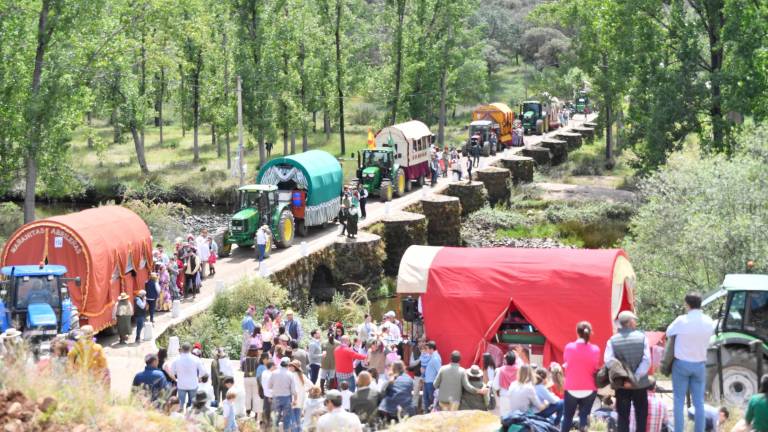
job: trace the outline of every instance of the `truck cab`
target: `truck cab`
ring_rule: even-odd
[[[50,339],[60,333],[66,333],[78,326],[77,312],[68,295],[67,282],[74,281],[79,285],[79,278],[72,279],[64,277],[67,271],[66,267],[59,265],[41,265],[37,266],[33,265],[7,266],[0,269],[0,318],[0,330],[4,331],[10,328],[15,328],[34,341],[40,341]]]
[[[590,114],[589,101],[588,96],[583,93],[576,99],[575,108],[576,113],[583,114]]]
[[[761,355],[763,364],[768,364],[768,275],[752,274],[730,274],[725,277],[720,289],[709,295],[702,303],[706,305],[724,297],[724,301],[721,305],[714,335],[710,343],[707,365],[707,386],[715,398],[723,397],[726,402],[732,405],[745,405],[749,398],[758,391],[758,382],[761,366],[758,361]]]

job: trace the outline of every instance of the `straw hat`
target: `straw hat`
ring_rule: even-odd
[[[483,376],[483,374],[481,370],[478,365],[472,365],[467,372],[470,377],[479,378]]]
[[[118,300],[127,300],[129,299],[129,295],[125,292],[121,292],[118,298]]]
[[[293,360],[291,361],[290,361],[289,365],[297,369],[295,370],[301,371],[303,370],[301,362],[298,360]]]
[[[94,330],[92,326],[90,325],[85,325],[80,328],[80,331],[81,337],[88,338],[88,339],[92,338],[94,334]]]
[[[5,339],[12,339],[16,338],[21,337],[22,333],[15,328],[9,328],[1,336]]]

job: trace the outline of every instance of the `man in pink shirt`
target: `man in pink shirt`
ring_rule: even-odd
[[[367,355],[356,352],[350,346],[350,341],[349,336],[345,335],[340,338],[341,345],[336,348],[334,352],[336,371],[336,376],[340,384],[343,381],[348,382],[350,391],[355,392],[355,385],[354,368],[353,364],[355,360],[367,360]]]

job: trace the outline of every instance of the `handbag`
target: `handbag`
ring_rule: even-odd
[[[669,375],[671,374],[674,361],[674,350],[675,340],[676,336],[668,336],[667,339],[664,352],[660,364],[659,368],[661,373],[665,375]]]

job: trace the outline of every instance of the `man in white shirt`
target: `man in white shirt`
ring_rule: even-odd
[[[197,237],[196,242],[197,250],[197,254],[201,264],[201,278],[205,278],[207,273],[208,266],[208,262],[210,258],[210,246],[208,242],[208,229],[201,229],[201,235]]]
[[[704,432],[706,420],[704,405],[705,375],[707,352],[710,339],[714,331],[714,321],[701,311],[702,297],[697,293],[691,293],[685,296],[687,314],[679,316],[669,325],[666,333],[668,337],[675,336],[674,349],[674,362],[672,368],[672,378],[674,398],[674,414],[675,430],[684,431],[685,413],[685,401],[686,393],[690,391],[695,411],[695,432]]]
[[[263,261],[266,253],[267,241],[267,236],[270,235],[268,225],[264,225],[258,229],[256,235],[256,248],[259,264]]]
[[[388,334],[384,342],[388,346],[394,345],[398,345],[401,341],[401,331],[399,326],[395,322],[395,311],[389,311],[384,315],[385,321],[382,325],[382,327],[386,327],[388,330]]]
[[[190,406],[197,392],[199,377],[207,374],[199,358],[191,355],[191,345],[186,342],[181,345],[181,353],[179,357],[172,365],[172,372],[176,379],[180,406],[180,410],[184,410],[186,406]]]
[[[340,392],[336,390],[330,390],[326,393],[325,402],[325,406],[328,412],[320,417],[317,424],[317,432],[362,432],[362,425],[357,415],[346,411],[342,407],[342,396]]]

